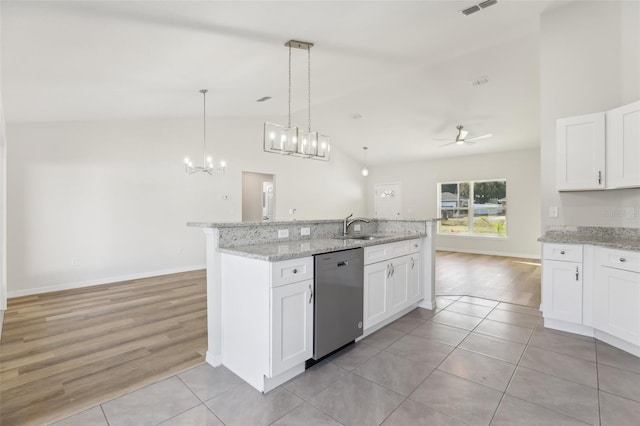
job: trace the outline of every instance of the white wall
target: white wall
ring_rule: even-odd
[[[202,152],[202,119],[173,119],[140,121],[8,124],[10,164],[8,170],[8,272],[9,296],[112,281],[137,276],[147,276],[205,266],[204,235],[200,229],[186,227],[187,221],[239,221],[241,217],[241,170],[275,174],[277,184],[276,220],[339,218],[350,212],[362,215],[364,179],[359,175],[360,165],[347,157],[336,147],[332,147],[332,159],[329,163],[265,153],[262,148],[262,120],[208,120],[208,145],[216,156],[227,160],[226,176],[185,175],[182,160],[187,155],[198,159]],[[287,214],[289,208],[296,208],[296,216]]]
[[[462,180],[473,180],[506,179],[508,204],[507,232],[509,236],[505,239],[440,235],[436,238],[437,249],[536,258],[540,256],[538,239],[540,226],[539,207],[539,186],[540,170],[538,149],[510,152],[394,164],[370,167],[367,194],[372,194],[374,185],[380,183],[402,182],[403,195],[403,217],[439,217],[439,210],[437,200],[437,183]],[[373,216],[374,208],[373,195],[367,195],[367,211],[369,216]]]
[[[6,241],[7,237],[6,210],[6,169],[7,165],[6,158],[6,148],[7,144],[6,137],[6,127],[2,97],[2,61],[0,56],[0,311],[7,309],[7,278],[6,267],[7,261],[6,254],[7,250]],[[0,46],[2,46],[2,34],[1,27],[2,5],[0,2]],[[0,314],[0,334],[1,336],[3,314]]]
[[[556,190],[556,165],[555,122],[557,118],[602,111],[640,100],[640,2],[594,1],[579,1],[550,11],[541,17],[540,95],[541,161],[542,225],[602,226],[611,227],[640,227],[640,189],[559,193]],[[635,206],[637,218],[627,219],[609,216],[609,210]],[[560,206],[558,219],[548,217],[549,206]]]

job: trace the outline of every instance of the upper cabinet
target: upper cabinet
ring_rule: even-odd
[[[596,113],[573,117],[558,119],[556,128],[557,134],[557,187],[559,191],[582,190],[596,190],[605,189],[605,113]]]
[[[607,189],[640,187],[640,101],[611,110],[606,113],[607,139],[606,151],[607,159]]]
[[[557,191],[582,191],[640,187],[640,101],[608,111],[574,117],[558,119],[556,124],[557,156]]]

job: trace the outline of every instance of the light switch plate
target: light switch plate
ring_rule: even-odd
[[[303,227],[302,229],[301,227],[300,234],[302,236],[306,236],[310,235],[310,228],[308,227]]]
[[[549,217],[553,218],[557,218],[558,216],[558,207],[556,206],[553,206],[549,207]]]

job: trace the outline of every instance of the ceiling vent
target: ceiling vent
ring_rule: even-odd
[[[469,15],[473,13],[477,12],[481,10],[479,6],[475,5],[473,6],[463,10],[462,11],[463,14],[468,16]]]
[[[271,99],[273,97],[269,96],[264,96],[266,97],[263,97],[257,100],[256,102],[264,102]]]
[[[465,16],[472,14],[488,7],[496,4],[498,0],[486,0],[478,4],[465,9],[461,11]]]

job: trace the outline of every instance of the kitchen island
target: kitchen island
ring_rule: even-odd
[[[434,265],[435,257],[433,239],[436,221],[427,220],[373,220],[361,224],[361,231],[343,237],[343,220],[248,223],[191,223],[187,225],[202,228],[206,235],[207,253],[207,274],[208,346],[206,361],[213,366],[224,365],[260,391],[266,392],[302,372],[312,352],[314,275],[313,255],[364,247],[364,316],[363,337],[373,332],[419,306],[429,309],[434,308]],[[367,234],[371,239],[355,239]]]

